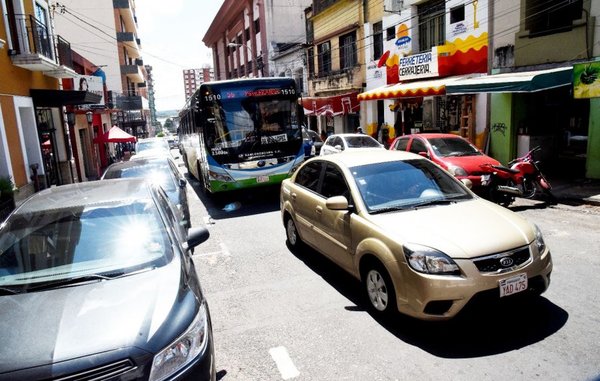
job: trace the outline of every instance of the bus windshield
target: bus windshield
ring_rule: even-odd
[[[235,96],[241,94],[239,90],[232,92],[222,91],[212,97],[206,96],[203,103],[203,114],[205,118],[204,139],[207,149],[217,162],[221,163],[282,157],[296,155],[301,146],[302,138],[298,121],[296,97],[282,95],[288,89],[272,89],[269,93],[265,90],[253,90],[245,89],[244,96]]]

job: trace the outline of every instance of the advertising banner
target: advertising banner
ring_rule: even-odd
[[[600,61],[596,62],[577,64],[573,65],[573,82],[574,90],[573,92],[574,98],[580,99],[600,97]]]

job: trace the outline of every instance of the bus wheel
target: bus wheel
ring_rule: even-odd
[[[197,178],[200,183],[201,190],[203,195],[209,196],[210,194],[209,189],[208,191],[206,180],[202,172],[201,167],[199,161],[197,161],[196,170],[197,168]]]

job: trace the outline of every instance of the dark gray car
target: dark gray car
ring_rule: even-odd
[[[186,227],[191,227],[189,209],[187,199],[186,186],[187,182],[183,176],[179,171],[171,157],[155,157],[141,158],[134,161],[129,161],[116,163],[109,165],[101,179],[129,178],[143,178],[159,185],[163,188],[172,202],[177,207],[181,222]]]
[[[0,228],[0,380],[112,379],[169,380],[180,379],[215,380],[214,350],[210,315],[189,250],[209,238],[206,228],[185,229],[178,223],[174,208],[161,188],[139,179],[118,179],[67,185],[50,188],[35,194],[14,211]]]

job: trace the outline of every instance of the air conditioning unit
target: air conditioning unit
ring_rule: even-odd
[[[384,0],[384,11],[392,13],[400,13],[401,11],[404,7],[404,0]]]

